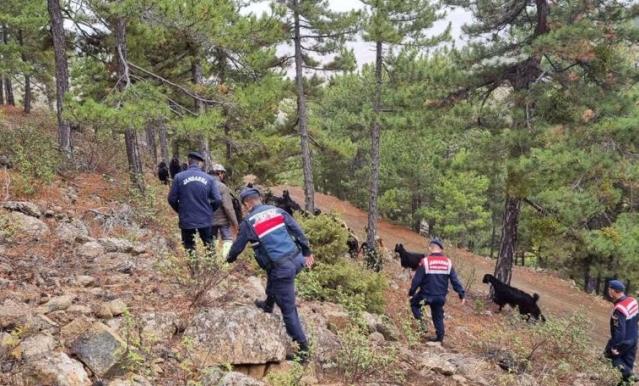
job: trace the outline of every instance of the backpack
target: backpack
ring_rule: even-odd
[[[240,201],[231,193],[230,192],[232,203],[232,204],[238,223],[239,223],[243,220],[242,207]]]

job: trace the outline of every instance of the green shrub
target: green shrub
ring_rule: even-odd
[[[347,253],[348,249],[346,244],[348,236],[348,232],[334,216],[329,214],[321,214],[317,216],[297,216],[296,219],[304,230],[305,233],[308,238],[315,257],[319,262],[334,263],[341,257]]]
[[[520,315],[513,314],[511,318],[504,321],[499,326],[489,329],[477,340],[482,352],[488,357],[495,358],[508,356],[512,372],[525,373],[534,378],[539,384],[548,385],[561,385],[570,380],[577,373],[583,373],[595,379],[599,385],[616,385],[621,375],[606,361],[602,361],[589,336],[590,326],[587,316],[576,314],[566,318],[554,317],[543,323],[530,324],[523,321]]]
[[[318,263],[312,270],[304,272],[298,276],[298,288],[301,296],[310,299],[340,303],[350,309],[359,308],[376,313],[382,313],[384,309],[384,294],[388,286],[386,279],[382,274],[369,271],[357,263],[340,257],[334,264]]]
[[[0,143],[0,153],[8,155],[12,162],[15,168],[19,173],[17,179],[13,181],[14,189],[17,193],[31,194],[35,193],[35,186],[34,182],[51,183],[55,175],[60,159],[55,140],[46,132],[29,127],[21,127],[14,130],[3,130],[3,139]]]

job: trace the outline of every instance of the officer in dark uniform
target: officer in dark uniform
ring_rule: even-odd
[[[203,172],[201,168],[204,162],[203,156],[195,151],[188,154],[188,169],[176,175],[168,196],[168,201],[171,206],[179,215],[179,223],[184,247],[190,254],[195,248],[195,234],[198,233],[206,248],[212,247],[213,236],[212,231],[212,220],[214,211],[220,206],[221,198],[213,178],[207,174]]]
[[[629,382],[633,376],[633,369],[637,348],[639,304],[637,300],[625,294],[625,286],[620,280],[610,280],[608,288],[608,294],[613,302],[614,306],[610,323],[611,337],[606,346],[604,354],[607,358],[611,359],[614,367],[619,369],[623,377],[623,382]]]
[[[465,302],[465,292],[463,287],[457,276],[450,259],[443,254],[443,242],[437,238],[433,238],[429,245],[430,255],[422,259],[414,277],[409,292],[411,308],[414,318],[418,320],[422,329],[427,330],[426,325],[422,318],[422,303],[426,304],[430,306],[433,321],[436,331],[436,336],[428,338],[429,341],[436,342],[443,342],[445,333],[444,318],[444,307],[448,290],[448,285],[449,279],[454,289],[458,293],[463,305]]]
[[[298,358],[302,361],[306,361],[309,354],[308,342],[300,322],[296,306],[295,277],[305,266],[310,268],[314,261],[308,241],[301,228],[291,216],[283,210],[273,206],[263,204],[260,192],[254,188],[245,188],[240,194],[240,199],[248,213],[240,224],[239,233],[229,252],[227,262],[234,262],[250,241],[254,251],[255,257],[260,267],[267,271],[266,301],[256,301],[256,305],[265,312],[271,313],[276,303],[281,310],[288,335],[299,345]]]

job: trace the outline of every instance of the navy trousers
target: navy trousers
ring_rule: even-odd
[[[430,308],[434,326],[436,331],[436,335],[439,340],[443,340],[445,334],[444,315],[444,307],[446,299],[445,296],[431,296],[425,295],[422,291],[418,291],[410,300],[411,309],[414,317],[420,321],[423,317],[421,309],[423,304],[427,304]]]
[[[633,369],[637,348],[636,342],[635,345],[630,348],[624,352],[620,355],[612,358],[612,362],[614,367],[620,370],[624,381],[628,381],[633,374]]]
[[[211,248],[213,240],[213,234],[212,227],[203,227],[205,228],[191,229],[181,229],[181,233],[183,245],[185,249],[188,252],[194,251],[195,247],[195,234],[198,233],[206,248]]]
[[[275,304],[280,308],[288,335],[296,342],[300,344],[306,344],[307,340],[299,318],[296,303],[295,276],[303,269],[305,258],[301,255],[298,256],[283,263],[279,264],[274,264],[268,273],[266,291],[266,310],[272,311]]]

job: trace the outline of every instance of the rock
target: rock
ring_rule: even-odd
[[[89,232],[85,224],[78,220],[74,219],[69,223],[65,222],[58,225],[56,232],[57,237],[62,240],[70,244],[78,241],[83,242],[89,240]]]
[[[135,266],[131,255],[123,253],[107,253],[97,257],[94,262],[101,270],[108,271],[118,271],[127,273],[131,273]],[[131,280],[128,277],[127,280]]]
[[[265,290],[260,279],[256,277],[252,276],[248,278],[241,278],[230,276],[217,285],[210,290],[205,294],[204,304],[212,304],[219,303],[239,305],[248,304],[254,304],[255,299],[261,299],[265,298]],[[241,280],[246,284],[241,286],[237,285],[238,280]]]
[[[133,254],[138,255],[142,254],[146,252],[147,252],[147,246],[143,244],[136,244],[133,249],[132,252]]]
[[[105,319],[109,319],[113,318],[113,315],[109,304],[107,303],[101,303],[95,310],[95,314],[98,318]]]
[[[71,344],[71,352],[75,355],[98,376],[102,377],[118,364],[125,354],[126,344],[118,335],[113,332],[104,324],[96,322],[86,331],[77,337]]]
[[[322,368],[328,368],[333,367],[337,354],[341,347],[340,342],[336,334],[327,328],[327,322],[323,315],[331,310],[339,309],[338,306],[328,303],[318,303],[308,304],[308,303],[301,306],[299,311],[303,321],[303,325],[307,335],[314,344],[314,357]]]
[[[71,295],[61,295],[63,296],[58,296],[51,299],[39,310],[43,310],[47,313],[58,311],[63,311],[67,309],[71,306],[75,296]]]
[[[9,223],[13,231],[11,237],[19,240],[32,241],[42,240],[48,236],[50,232],[48,225],[37,218],[18,212],[12,212],[8,215],[9,219]]]
[[[141,334],[142,343],[154,344],[158,342],[165,342],[172,338],[177,332],[177,327],[179,323],[178,315],[174,312],[153,312],[140,315],[139,319],[142,325]]]
[[[91,328],[93,323],[86,317],[82,316],[75,319],[71,322],[62,327],[60,331],[60,338],[64,345],[69,345],[78,337]]]
[[[364,312],[362,316],[364,320],[367,325],[370,332],[378,332],[382,334],[386,340],[391,341],[395,341],[399,340],[400,334],[399,330],[393,325],[391,321],[386,318],[379,315]]]
[[[438,355],[428,354],[430,353],[426,353],[422,355],[420,366],[423,371],[432,371],[446,376],[450,376],[456,373],[456,367],[451,363],[445,359]]]
[[[202,386],[265,386],[266,384],[248,376],[238,372],[230,372],[224,373],[218,368],[214,368],[206,370],[201,382]]]
[[[368,339],[371,343],[379,345],[385,342],[385,338],[384,337],[381,333],[377,332],[373,332],[373,333],[369,335]]]
[[[40,218],[43,215],[39,207],[35,204],[30,202],[16,201],[7,201],[2,204],[3,208],[13,212],[19,212],[28,216]]]
[[[127,306],[125,302],[120,299],[115,299],[108,303],[108,306],[113,316],[117,316],[121,315],[127,311]]]
[[[19,344],[18,349],[22,353],[22,358],[26,360],[30,360],[39,357],[43,355],[48,354],[56,348],[56,342],[52,335],[46,334],[37,334],[26,338]]]
[[[6,155],[0,155],[0,167],[9,169],[13,167],[13,164],[10,158]]]
[[[147,379],[142,376],[136,374],[132,374],[125,379],[119,378],[115,379],[108,383],[108,386],[153,386]]]
[[[65,353],[55,352],[35,361],[27,364],[25,371],[23,373],[23,378],[27,384],[39,385],[62,386],[89,386],[92,384],[87,373],[84,369],[81,363],[71,359]]]
[[[6,299],[0,307],[0,328],[3,329],[26,324],[26,323],[30,316],[30,309],[28,305],[23,303],[17,303],[10,299]]]
[[[458,375],[457,374],[452,376],[452,380],[456,382],[456,384],[461,386],[466,385],[469,383],[468,378],[467,380],[464,376]]]
[[[18,343],[18,339],[10,334],[4,332],[0,332],[0,358],[4,358]]]
[[[98,240],[98,241],[107,252],[127,253],[132,252],[134,248],[132,243],[126,239],[112,238],[102,238]]]
[[[203,309],[194,317],[190,326],[186,329],[184,336],[193,340],[193,358],[202,366],[209,366],[221,363],[240,364],[261,364],[281,361],[285,359],[288,343],[288,339],[281,319],[274,315],[265,313],[253,306],[247,306],[226,310],[217,308]]]
[[[345,329],[350,326],[351,322],[350,317],[348,313],[340,309],[334,310],[329,310],[323,314],[326,319],[328,328],[332,331],[335,332]]]
[[[76,284],[82,287],[87,287],[92,286],[94,285],[96,281],[94,277],[87,275],[78,275],[75,280]]]
[[[93,241],[90,241],[83,244],[77,248],[76,253],[79,257],[90,259],[94,259],[104,254],[105,250],[103,246],[97,242]]]

